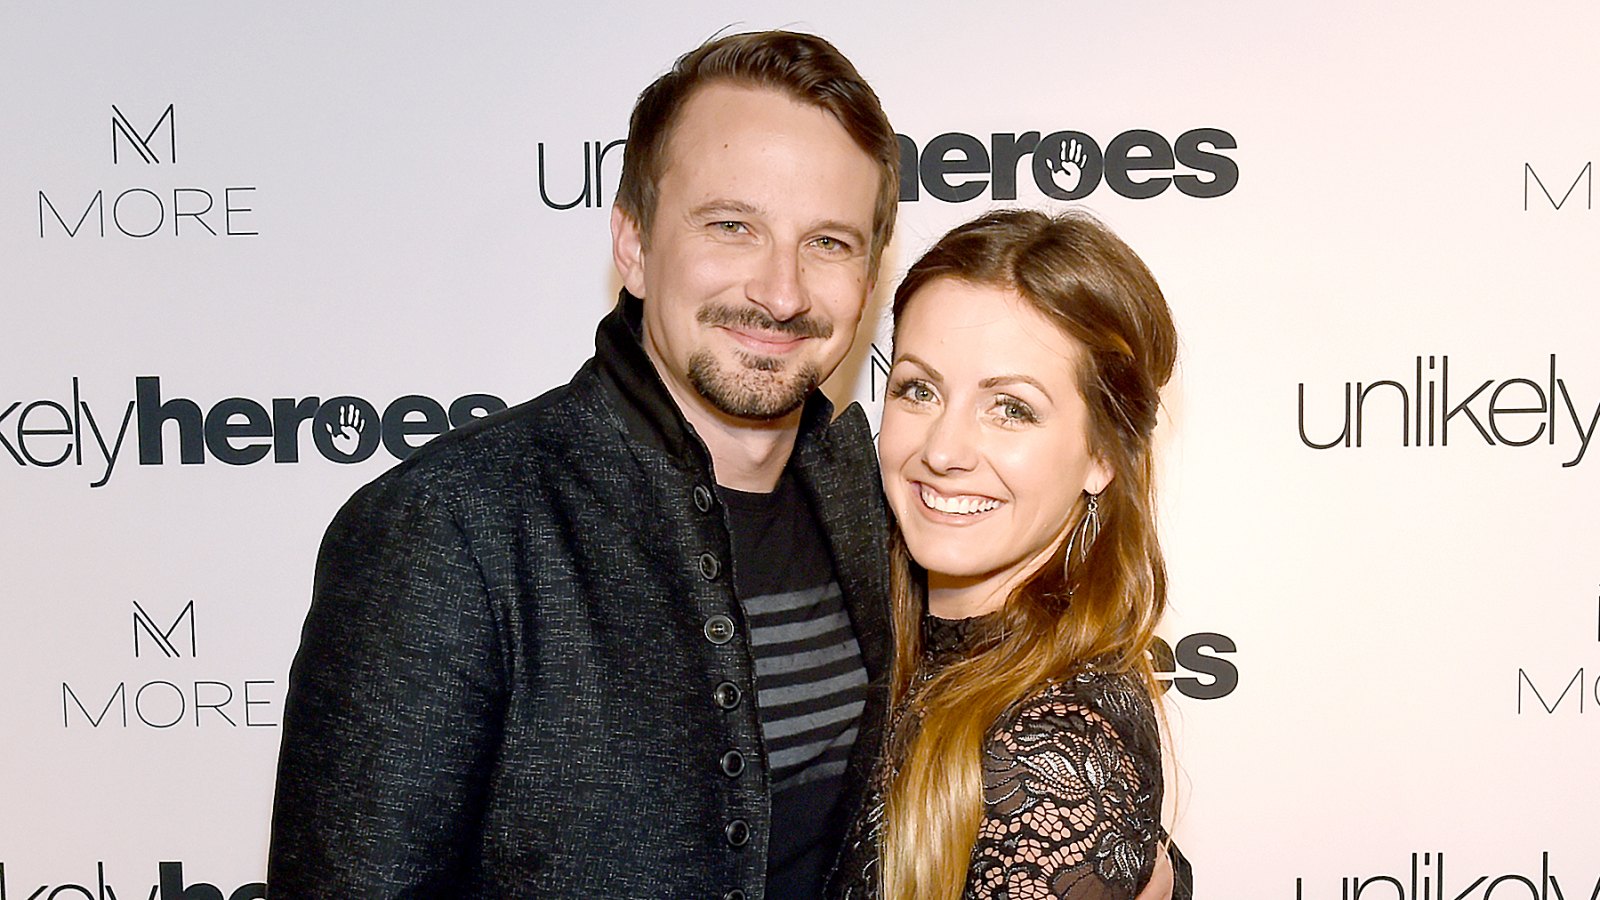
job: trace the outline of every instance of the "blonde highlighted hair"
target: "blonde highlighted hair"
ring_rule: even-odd
[[[1076,381],[1089,411],[1089,447],[1115,474],[1098,498],[1100,532],[1081,561],[1069,560],[1064,547],[1006,598],[992,639],[980,651],[949,664],[923,684],[915,685],[921,658],[926,582],[896,531],[891,551],[891,586],[896,655],[891,678],[892,703],[902,711],[888,740],[893,776],[887,787],[881,866],[885,898],[931,900],[960,898],[984,805],[980,754],[989,730],[1010,705],[1086,668],[1134,674],[1157,697],[1148,653],[1166,601],[1166,574],[1155,526],[1153,437],[1161,388],[1171,377],[1178,343],[1168,306],[1151,272],[1127,245],[1088,214],[1009,210],[992,212],[950,231],[913,266],[895,293],[893,311],[897,324],[921,288],[939,279],[951,279],[1015,292],[1082,347]],[[1063,529],[1076,526],[1086,507],[1086,497],[1077,504]]]

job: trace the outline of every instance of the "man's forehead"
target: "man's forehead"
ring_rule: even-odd
[[[727,161],[755,163],[754,169],[776,173],[788,167],[805,166],[805,175],[821,192],[826,182],[850,176],[851,171],[869,175],[872,186],[865,194],[869,202],[875,198],[879,173],[875,161],[854,140],[830,110],[769,86],[720,81],[698,87],[679,111],[662,151],[661,182],[694,180],[713,193],[685,199],[697,206],[713,202],[762,204],[750,196],[726,195],[711,185],[730,173],[720,167]],[[789,148],[810,145],[814,155],[803,159],[784,155]]]
[[[710,141],[719,132],[731,132],[748,120],[736,112],[759,115],[783,112],[813,112],[821,114],[815,126],[822,129],[828,123],[839,124],[825,108],[804,102],[785,91],[771,86],[721,79],[697,86],[685,99],[674,117],[664,145],[666,163],[671,165],[673,148],[685,139]]]
[[[670,168],[684,144],[696,144],[698,149],[713,149],[718,141],[741,135],[758,135],[764,128],[770,138],[782,135],[811,136],[825,135],[847,144],[871,163],[871,155],[853,138],[831,109],[777,87],[726,80],[719,80],[697,87],[687,98],[674,117],[662,148],[663,173]]]

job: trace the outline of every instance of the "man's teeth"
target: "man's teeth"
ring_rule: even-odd
[[[989,498],[983,498],[966,495],[946,498],[923,485],[921,489],[921,498],[924,504],[931,509],[943,513],[961,515],[970,515],[989,511],[999,507],[1002,502]]]

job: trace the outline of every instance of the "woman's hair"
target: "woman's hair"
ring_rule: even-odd
[[[882,873],[887,898],[959,898],[984,807],[980,754],[988,732],[1010,705],[1086,668],[1133,674],[1157,697],[1148,651],[1166,600],[1166,574],[1155,526],[1152,441],[1161,390],[1173,371],[1177,338],[1167,304],[1152,274],[1129,247],[1089,214],[1008,210],[988,213],[949,232],[916,263],[896,291],[893,308],[897,328],[921,288],[943,278],[1014,292],[1080,346],[1076,383],[1088,409],[1088,449],[1113,470],[1113,478],[1098,497],[1100,529],[1085,557],[1060,546],[1048,562],[1012,591],[980,651],[949,664],[913,692],[922,646],[926,574],[915,566],[897,529],[891,547],[891,586],[896,653],[891,682],[892,701],[900,713],[889,743],[893,777],[887,788]],[[1077,526],[1088,505],[1083,497],[1062,529]]]

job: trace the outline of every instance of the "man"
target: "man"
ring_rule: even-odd
[[[598,330],[595,355],[565,387],[437,440],[356,494],[330,527],[318,564],[314,601],[289,681],[268,877],[273,897],[817,897],[873,760],[883,715],[874,689],[888,661],[884,521],[869,430],[858,407],[836,420],[816,387],[846,356],[892,228],[898,190],[896,138],[871,90],[834,47],[814,36],[775,32],[726,37],[692,51],[642,94],[634,110],[612,227],[613,256],[626,289]]]

